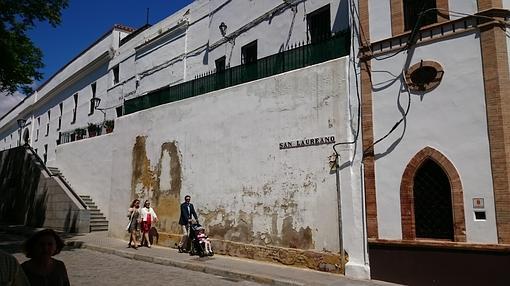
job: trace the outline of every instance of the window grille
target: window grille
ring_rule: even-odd
[[[330,10],[330,6],[329,4],[307,15],[307,20],[311,41],[312,43],[316,43],[327,39],[331,37],[331,31]]]
[[[414,206],[416,237],[419,238],[445,239],[454,240],[451,189],[449,180],[442,168],[434,160],[428,159],[419,168],[414,178],[414,186],[413,190],[414,198]]]
[[[437,10],[428,10],[431,9],[436,8],[436,0],[403,0],[404,15],[404,19],[405,31],[409,31],[413,29],[417,22],[419,15],[422,11],[427,11],[422,16],[420,23],[420,27],[432,24],[437,22]]]

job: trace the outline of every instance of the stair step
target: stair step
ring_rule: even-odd
[[[102,221],[91,221],[90,224],[92,226],[108,226],[108,221],[104,221],[104,220]]]
[[[91,213],[90,216],[92,218],[105,218],[105,216],[100,212],[93,212],[95,213]]]
[[[90,230],[91,232],[98,231],[108,231],[108,227],[107,226],[95,227],[91,226]]]
[[[106,218],[104,217],[98,217],[96,218],[91,218],[90,221],[93,222],[107,222]]]

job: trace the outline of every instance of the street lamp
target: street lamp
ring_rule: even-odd
[[[219,24],[219,29],[222,36],[225,37],[226,35],[227,25],[223,22],[221,22],[220,26]]]
[[[101,101],[101,99],[96,97],[92,97],[90,101],[95,110],[98,110],[102,112],[104,116],[103,121],[103,128],[106,120],[106,113],[104,108],[100,108],[99,105]]]
[[[19,131],[19,139],[18,146],[21,146],[21,140],[22,134],[22,130],[26,123],[26,119],[22,118],[18,118],[20,119],[17,119],[17,123],[19,128],[18,133]]]

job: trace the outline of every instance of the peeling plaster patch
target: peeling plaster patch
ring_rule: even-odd
[[[157,173],[159,180],[157,196],[158,200],[156,205],[160,219],[160,228],[166,231],[170,231],[176,233],[180,232],[181,228],[178,224],[180,213],[180,201],[182,181],[181,158],[180,154],[178,150],[177,144],[174,140],[173,142],[167,142],[162,144],[160,158],[157,167]],[[161,188],[162,184],[165,188]]]
[[[231,213],[226,213],[225,208],[218,208],[212,211],[202,210],[199,215],[203,218],[204,224],[208,229],[208,233],[211,238],[233,241],[249,244],[264,245],[271,245],[291,248],[308,249],[313,249],[314,245],[312,231],[310,227],[302,228],[298,230],[294,229],[292,217],[289,216],[284,219],[281,228],[281,235],[278,231],[278,211],[273,211],[268,215],[271,219],[270,229],[266,232],[260,232],[254,233],[253,225],[254,217],[262,215],[255,213],[249,213],[242,210],[237,214]],[[263,212],[270,211],[270,208],[266,208]]]
[[[317,185],[316,180],[313,179],[314,175],[312,174],[307,174],[305,181],[303,184],[304,190],[306,192],[317,192]]]
[[[153,172],[150,167],[150,161],[147,157],[146,148],[146,136],[136,136],[136,142],[133,148],[132,155],[132,166],[131,189],[131,198],[152,198],[149,193],[152,192],[153,188],[155,184],[155,177]]]
[[[131,187],[131,198],[150,199],[154,208],[158,215],[159,221],[158,226],[162,231],[178,233],[181,231],[178,221],[180,213],[180,197],[182,181],[181,158],[175,141],[162,144],[161,149],[160,158],[156,166],[152,170],[150,162],[147,156],[146,145],[146,136],[137,136],[133,151]]]
[[[212,243],[216,253],[226,255],[253,259],[263,261],[275,262],[287,265],[291,265],[297,267],[303,267],[316,270],[335,273],[344,273],[344,270],[339,253],[323,252],[318,252],[307,250],[293,249],[270,246],[263,246],[251,245],[230,241],[213,239]],[[345,263],[349,260],[348,254],[345,252]]]
[[[312,237],[312,231],[310,227],[302,228],[302,226],[298,232],[293,227],[293,221],[292,217],[286,217],[283,222],[282,229],[282,239],[287,243],[289,248],[308,249],[314,249],[314,243]]]

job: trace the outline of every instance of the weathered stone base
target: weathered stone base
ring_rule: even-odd
[[[242,243],[225,240],[211,239],[214,252],[218,254],[227,255],[235,257],[246,258],[262,261],[277,263],[286,265],[333,273],[344,274],[345,265],[348,261],[348,257],[346,253],[345,258],[344,266],[341,262],[341,257],[339,253],[323,252],[270,246],[262,246]],[[159,238],[158,245],[175,248],[181,237],[181,234],[159,233]]]

